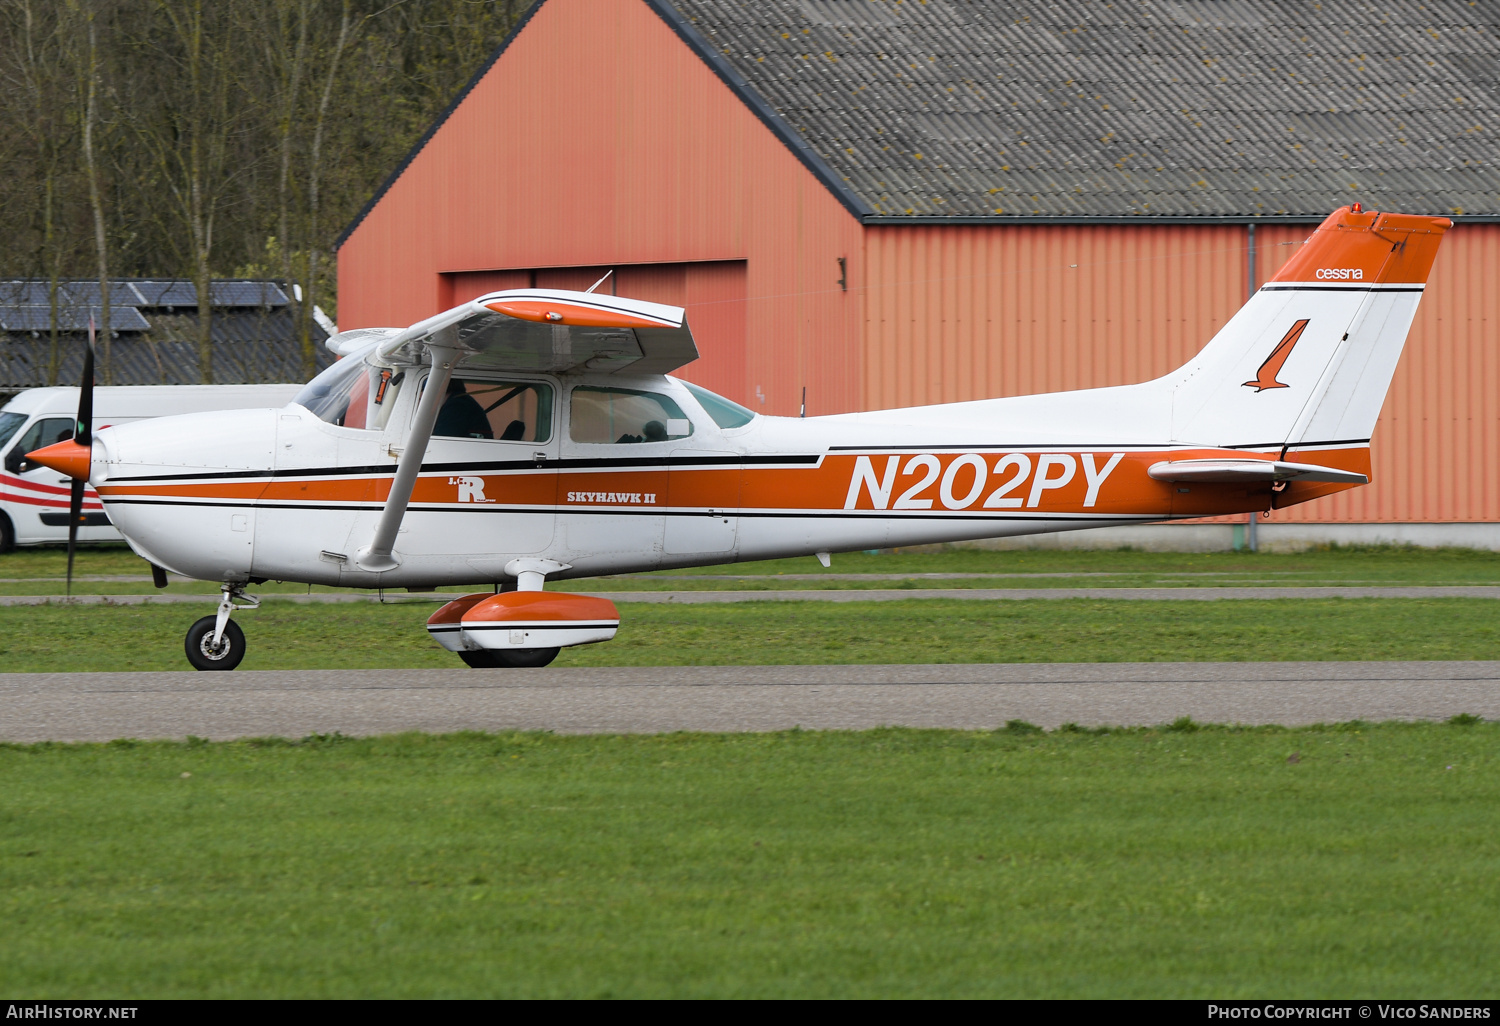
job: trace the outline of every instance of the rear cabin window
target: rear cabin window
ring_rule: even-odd
[[[570,437],[575,442],[618,444],[666,441],[686,438],[692,434],[692,424],[673,399],[658,393],[622,389],[578,387],[571,392]]]
[[[437,436],[534,443],[550,441],[554,390],[546,383],[462,379],[456,377],[449,380],[446,397],[439,411],[433,433]]]

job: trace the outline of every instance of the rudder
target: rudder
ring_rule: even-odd
[[[1267,282],[1195,358],[1163,381],[1171,387],[1173,441],[1239,448],[1279,448],[1284,452],[1327,445],[1367,445],[1443,236],[1452,223],[1446,218],[1370,212],[1344,207],[1330,215],[1273,279]]]

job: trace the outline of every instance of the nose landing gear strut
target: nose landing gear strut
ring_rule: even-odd
[[[226,582],[221,587],[222,597],[216,614],[199,619],[189,628],[185,640],[185,651],[188,661],[196,670],[231,670],[237,667],[244,657],[247,646],[243,630],[229,618],[237,610],[256,609],[260,603],[259,598],[245,594],[243,583]]]

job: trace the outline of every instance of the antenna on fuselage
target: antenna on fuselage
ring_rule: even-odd
[[[806,412],[806,385],[802,386],[801,403],[799,417],[805,418]]]
[[[585,294],[592,293],[610,277],[615,272],[611,268],[609,271],[585,291]]]

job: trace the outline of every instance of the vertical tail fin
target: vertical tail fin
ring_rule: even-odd
[[[1328,217],[1273,280],[1265,284],[1194,359],[1162,381],[1172,392],[1172,436],[1175,441],[1221,446],[1298,448],[1336,442],[1365,445],[1370,437],[1443,236],[1453,223],[1445,218],[1366,212],[1345,206]]]

